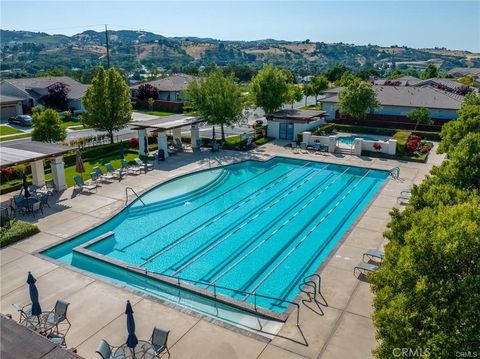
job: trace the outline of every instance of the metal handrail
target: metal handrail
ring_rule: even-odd
[[[133,193],[140,201],[143,205],[144,206],[146,205],[139,195],[138,195],[132,187],[126,187],[125,190],[125,195],[126,197],[125,202],[125,206],[127,206],[128,202],[128,190],[131,190]]]
[[[389,172],[389,174],[393,177],[391,178],[398,179],[400,174],[400,169],[399,167],[396,167],[392,168]]]
[[[206,288],[213,286],[213,290],[214,298],[217,299],[217,290],[221,289],[234,292],[240,294],[254,295],[254,308],[257,315],[263,315],[260,313],[258,313],[257,302],[257,297],[269,299],[273,301],[286,303],[294,305],[297,308],[296,325],[299,326],[299,317],[300,305],[297,303],[286,299],[274,297],[256,293],[257,292],[253,293],[241,290],[210,283],[206,281],[186,278],[160,273],[143,268],[127,265],[126,267],[131,269],[138,270],[142,270],[145,276],[149,277],[149,273],[166,277],[176,280],[178,287],[182,287],[181,282],[187,282],[194,284],[202,284],[207,286]],[[200,292],[199,295],[203,295]],[[155,279],[157,278],[151,277]]]

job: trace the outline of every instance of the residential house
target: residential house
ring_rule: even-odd
[[[194,78],[193,76],[185,75],[174,75],[168,77],[130,86],[132,98],[136,98],[138,93],[138,88],[143,85],[148,84],[158,89],[159,93],[158,100],[174,102],[184,102],[184,98],[183,91],[187,88],[189,84]]]
[[[12,116],[19,115],[26,113],[30,113],[31,108],[36,105],[42,103],[42,97],[48,93],[48,87],[58,82],[66,84],[69,90],[67,97],[68,101],[68,108],[75,111],[84,111],[82,98],[89,86],[80,83],[69,77],[63,76],[57,77],[22,78],[6,79],[0,81],[0,94],[1,120],[5,120]]]
[[[349,118],[340,114],[337,107],[339,100],[339,94],[342,89],[338,87],[325,91],[325,95],[320,101],[326,114],[326,119],[342,123],[359,124],[386,127],[404,128],[408,129],[412,127],[413,123],[407,116],[408,113],[417,108],[424,107],[429,109],[431,117],[433,121],[433,125],[419,125],[419,129],[428,130],[439,130],[444,123],[457,118],[457,112],[465,97],[454,90],[446,88],[439,89],[437,85],[428,82],[431,80],[424,80],[427,82],[419,82],[415,86],[395,85],[373,85],[377,100],[380,106],[366,114],[366,119],[362,120],[354,119]]]

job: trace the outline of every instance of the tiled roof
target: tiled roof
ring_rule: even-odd
[[[68,94],[68,99],[81,99],[85,93],[88,87],[88,85],[83,84],[69,77],[65,76],[60,76],[56,77],[45,77],[31,78],[9,79],[5,81],[7,81],[16,87],[31,94],[34,98],[36,93],[35,89],[45,89],[49,86],[57,82],[61,82],[67,84],[70,90]]]
[[[134,89],[138,89],[140,85],[149,84],[155,87],[160,91],[181,91],[187,89],[188,85],[194,78],[193,76],[185,75],[174,75],[169,77],[161,79],[151,81],[144,83],[134,85],[129,88]]]
[[[9,96],[0,94],[0,103],[18,102],[24,100],[25,98],[14,96]]]
[[[383,86],[375,85],[373,88],[377,95],[377,101],[383,106],[414,107],[412,108],[422,107],[440,109],[451,109],[455,110],[459,109],[464,97],[460,95],[434,88],[430,86],[423,87],[401,86]],[[329,103],[337,103],[339,100],[339,93],[341,88],[330,89],[327,95],[332,94],[319,101]]]

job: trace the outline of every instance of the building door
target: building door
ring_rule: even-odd
[[[279,139],[288,140],[293,140],[294,126],[294,124],[288,123],[280,123],[279,126]]]

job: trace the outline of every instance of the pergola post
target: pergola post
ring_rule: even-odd
[[[200,139],[200,135],[199,126],[196,124],[195,124],[191,126],[191,146],[193,150],[193,148],[197,148],[199,147],[198,143]]]
[[[51,167],[53,179],[55,186],[55,187],[58,191],[62,191],[66,189],[67,187],[65,179],[65,173],[64,169],[63,156],[57,156],[52,159],[51,163]]]
[[[30,164],[32,175],[32,183],[37,186],[41,187],[45,185],[45,176],[43,160],[35,160],[37,161],[30,162]]]
[[[143,155],[142,156],[146,154],[144,139],[146,136],[146,130],[144,129],[139,129],[138,132],[138,137],[139,151],[139,155]]]
[[[172,134],[174,142],[174,144],[176,139],[180,140],[181,143],[181,129],[179,126],[178,128],[174,128],[172,131]]]
[[[168,156],[168,150],[167,135],[165,131],[159,131],[158,134],[157,139],[158,147],[159,151],[160,149],[164,151],[165,160]]]

